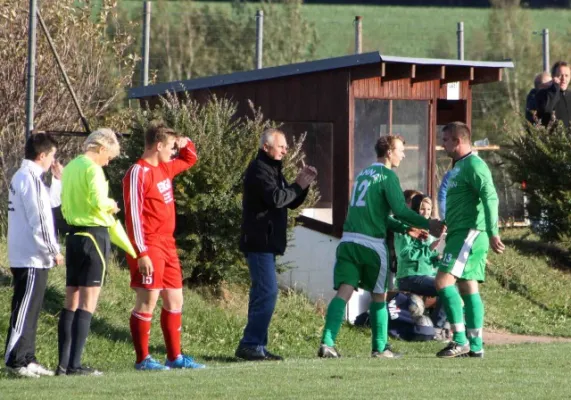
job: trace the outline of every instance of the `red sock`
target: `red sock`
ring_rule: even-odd
[[[149,341],[152,317],[152,314],[137,312],[133,310],[130,319],[130,326],[131,334],[137,357],[136,362],[139,363],[145,359],[149,354]]]
[[[177,356],[181,354],[181,339],[182,317],[181,310],[167,310],[162,307],[161,316],[161,327],[163,332],[167,354],[168,361],[173,361]]]

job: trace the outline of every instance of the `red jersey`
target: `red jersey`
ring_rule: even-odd
[[[125,210],[126,230],[139,258],[147,254],[147,244],[155,238],[160,237],[172,237],[175,229],[175,206],[172,181],[175,176],[193,166],[197,159],[195,145],[189,140],[187,146],[181,149],[178,157],[168,162],[153,166],[141,159],[131,166],[123,179],[123,194]]]

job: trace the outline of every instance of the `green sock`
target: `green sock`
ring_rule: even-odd
[[[372,351],[384,351],[388,338],[388,311],[386,306],[386,302],[371,302],[370,307],[370,318],[372,333]]]
[[[328,307],[326,317],[325,325],[323,333],[321,342],[328,346],[335,346],[335,340],[340,329],[343,319],[345,313],[346,301],[339,297],[334,297],[331,301]]]
[[[453,340],[460,345],[465,345],[467,342],[462,305],[462,300],[457,288],[454,284],[441,289],[438,293],[445,307],[447,317],[453,331]]]
[[[466,322],[467,336],[470,343],[470,349],[475,352],[481,351],[483,347],[483,341],[482,332],[484,317],[484,306],[479,292],[468,295],[463,295],[462,298],[465,304]]]

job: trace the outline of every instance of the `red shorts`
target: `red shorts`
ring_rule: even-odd
[[[174,239],[168,240],[160,240],[159,242],[147,243],[148,253],[153,265],[153,273],[149,276],[144,276],[139,273],[137,260],[127,256],[128,264],[130,268],[131,278],[131,282],[130,286],[133,288],[158,289],[178,289],[182,288],[182,271],[179,259],[176,250]]]

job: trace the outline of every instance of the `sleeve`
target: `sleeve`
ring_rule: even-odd
[[[397,256],[405,259],[411,261],[418,261],[422,258],[430,258],[432,252],[427,244],[421,241],[410,238],[408,235],[399,235],[399,244],[397,247],[395,238],[395,248],[397,252]]]
[[[116,204],[114,200],[108,197],[109,188],[102,167],[92,167],[87,170],[87,184],[89,189],[87,202],[94,208],[111,214]]]
[[[385,193],[387,201],[395,217],[396,218],[412,226],[425,229],[429,229],[429,220],[423,217],[411,210],[407,207],[405,201],[401,186],[397,176],[392,172],[388,173],[385,182]]]
[[[52,181],[49,189],[50,201],[50,205],[52,209],[61,205],[61,193],[62,187],[61,180],[57,179],[54,177],[52,177]]]
[[[560,86],[554,83],[548,88],[544,89],[538,91],[536,95],[536,101],[538,117],[542,119],[545,114],[550,114],[554,111],[556,106],[560,99]]]
[[[290,209],[295,209],[302,205],[306,198],[309,192],[309,187],[302,191],[302,192],[296,199],[287,206]]]
[[[33,233],[34,240],[40,252],[45,256],[46,260],[50,260],[61,252],[55,236],[53,224],[48,224],[48,218],[46,214],[47,209],[51,210],[42,198],[42,186],[43,184],[39,177],[29,177],[24,182],[22,193],[22,201],[27,218]]]
[[[445,220],[446,208],[446,201],[448,185],[448,181],[450,173],[450,170],[445,173],[442,179],[442,181],[438,191],[438,206],[439,216],[441,220]]]
[[[387,229],[396,233],[406,235],[407,232],[409,228],[409,226],[396,219],[392,216],[389,216],[387,222]]]
[[[483,206],[485,218],[486,231],[490,237],[498,235],[498,216],[499,200],[497,194],[489,168],[483,163],[480,165],[474,166],[473,173],[471,175],[472,183],[478,194]]]
[[[186,146],[180,150],[178,157],[175,158],[167,163],[166,162],[166,166],[168,173],[169,177],[172,179],[177,175],[191,168],[195,164],[198,159],[194,143],[188,138],[188,142]]]
[[[128,171],[123,182],[123,193],[125,212],[125,220],[127,233],[137,255],[138,259],[147,255],[148,249],[145,243],[144,232],[143,212],[144,198],[144,169],[139,165],[135,163]]]
[[[261,192],[264,203],[269,207],[278,208],[286,207],[293,203],[299,197],[303,195],[304,190],[295,182],[292,184],[283,188],[280,188],[275,176],[274,176],[266,170],[261,168],[258,163],[255,168],[253,177],[259,186],[258,187]]]

